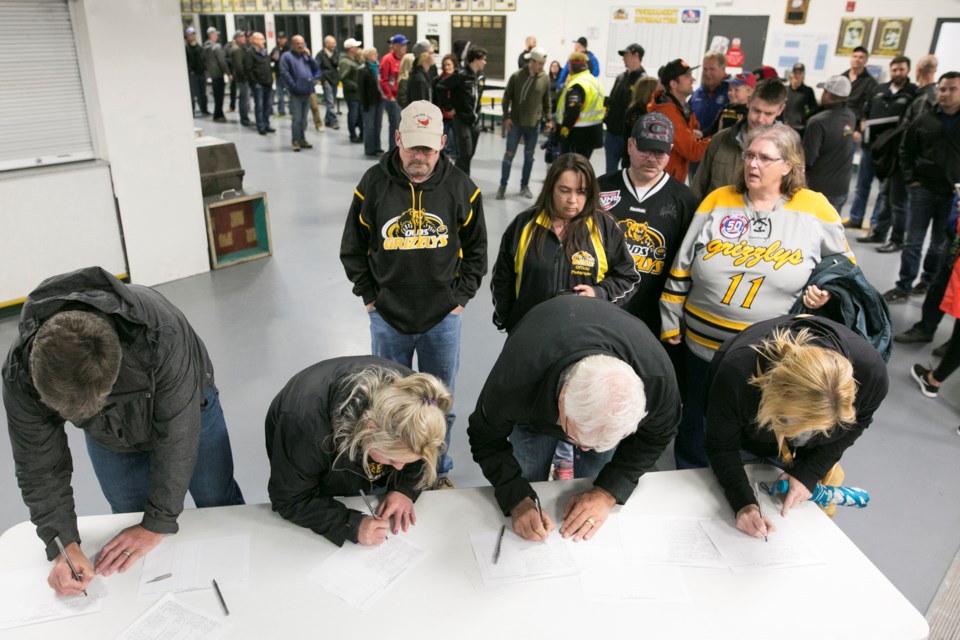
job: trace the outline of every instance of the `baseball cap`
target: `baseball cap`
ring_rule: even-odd
[[[191,35],[196,33],[196,32],[195,28],[191,27],[187,27],[185,31],[186,36],[187,35]]]
[[[574,52],[569,56],[568,61],[572,64],[587,65],[589,62],[589,58],[586,54],[579,52]]]
[[[393,45],[398,44],[408,44],[409,40],[405,36],[401,34],[397,34],[389,39],[389,44]]]
[[[535,47],[528,52],[529,53],[524,54],[524,59],[528,60],[532,59],[538,62],[545,62],[548,56],[545,50],[539,47]]]
[[[798,62],[793,65],[792,70],[792,71],[797,72],[805,72],[805,65],[802,63]]]
[[[286,32],[281,31],[277,33],[277,38],[285,38],[287,37],[285,33]]]
[[[779,79],[779,75],[778,71],[774,68],[770,66],[762,66],[761,68],[755,69],[753,73],[761,80],[774,79]]]
[[[588,48],[588,41],[585,37],[581,36],[575,41],[578,43],[586,49]]]
[[[734,77],[727,80],[729,86],[748,86],[752,88],[756,88],[757,81],[756,76],[750,72],[746,72],[744,73],[738,74]]]
[[[699,67],[699,65],[691,67],[682,59],[676,59],[659,68],[658,74],[661,84],[665,87],[669,87],[669,82],[677,79],[682,76],[691,72]]]
[[[428,52],[432,50],[432,43],[427,40],[417,41],[413,49],[414,60],[416,64],[418,61],[419,63],[421,55]]]
[[[655,112],[646,114],[636,121],[631,132],[631,136],[634,140],[636,147],[639,151],[662,151],[670,154],[674,136],[674,128],[670,119],[661,113]]]
[[[212,33],[219,33],[218,29],[214,26],[210,26],[206,31],[208,35]]]
[[[353,38],[349,38],[344,41],[343,45],[344,49],[348,49],[362,46],[362,42],[357,40]]]
[[[638,54],[642,58],[645,52],[644,48],[638,43],[632,43],[625,48],[618,51],[618,55],[622,56],[628,53]]]
[[[443,133],[443,121],[442,114],[439,108],[429,101],[419,100],[411,103],[402,110],[400,123],[398,129],[403,146],[407,148],[420,147],[426,147],[436,150],[441,149],[441,140]]]
[[[838,97],[846,98],[850,95],[852,88],[850,80],[845,75],[836,75],[830,77],[825,82],[817,83],[817,88],[820,88]]]

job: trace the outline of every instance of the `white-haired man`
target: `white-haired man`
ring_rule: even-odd
[[[563,441],[575,445],[574,477],[595,477],[593,488],[570,498],[564,506],[560,531],[565,538],[590,539],[603,524],[614,504],[624,504],[636,487],[640,476],[653,466],[678,429],[681,406],[673,367],[663,348],[641,320],[607,302],[577,296],[558,296],[533,308],[513,330],[486,381],[469,422],[468,433],[473,457],[495,489],[496,500],[504,513],[512,516],[514,532],[528,540],[544,540],[555,526],[548,512],[538,513],[532,482],[546,480],[557,443]]]

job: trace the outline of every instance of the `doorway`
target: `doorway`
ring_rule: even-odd
[[[317,52],[323,46],[315,47],[311,37],[310,22],[309,15],[303,14],[282,14],[274,13],[275,29],[278,34],[281,32],[285,33],[289,40],[295,35],[299,35],[303,37],[307,47],[313,52],[316,48]]]
[[[329,36],[333,36],[338,43],[338,47],[342,48],[344,41],[349,38],[353,38],[359,41],[363,42],[363,19],[361,14],[342,14],[340,15],[325,15],[321,16],[321,27],[324,37]]]
[[[257,32],[266,35],[265,18],[263,14],[235,14],[234,19],[234,26],[237,31],[250,32]]]
[[[740,47],[744,56],[744,61],[742,67],[747,72],[762,66],[769,16],[733,16],[723,15],[721,16],[710,16],[707,40],[707,51],[716,48],[725,52],[734,38],[740,38]],[[699,60],[690,64],[700,64]]]

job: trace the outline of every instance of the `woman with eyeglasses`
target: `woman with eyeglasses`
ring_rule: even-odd
[[[337,358],[321,362],[296,374],[272,401],[265,421],[266,447],[271,469],[268,490],[272,506],[283,518],[318,533],[339,546],[348,541],[372,547],[417,523],[413,505],[422,490],[432,486],[436,479],[436,464],[444,446],[446,416],[452,405],[452,396],[442,382],[430,374],[416,373],[398,363],[371,356]],[[351,510],[334,498],[338,496],[358,496],[360,492],[384,494],[374,517],[365,511]]]
[[[805,188],[803,152],[799,136],[791,127],[779,123],[750,131],[743,142],[743,171],[736,183],[713,191],[703,200],[684,239],[661,297],[661,339],[673,344],[685,343],[687,384],[684,415],[675,444],[675,457],[678,468],[706,467],[709,463],[704,446],[704,399],[707,370],[714,353],[726,341],[754,323],[786,314],[799,296],[808,309],[818,309],[829,301],[830,294],[806,283],[822,256],[841,253],[853,260],[838,214],[823,195]]]

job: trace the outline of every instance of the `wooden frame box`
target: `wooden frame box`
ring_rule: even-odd
[[[207,227],[211,268],[216,269],[272,255],[267,197],[264,192],[248,192],[230,190],[219,195],[204,198],[205,218]]]

